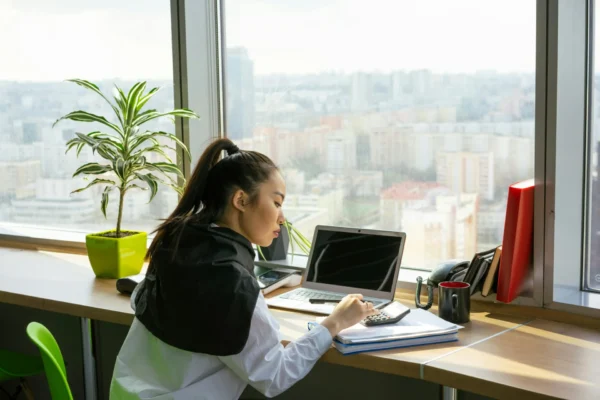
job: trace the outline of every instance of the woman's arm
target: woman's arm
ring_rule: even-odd
[[[329,330],[323,326],[318,326],[294,342],[285,347],[280,342],[278,324],[271,315],[262,294],[259,295],[251,322],[249,337],[244,349],[237,355],[220,357],[220,359],[240,377],[266,396],[271,397],[278,395],[306,376],[320,357],[330,348],[332,341],[332,336]]]

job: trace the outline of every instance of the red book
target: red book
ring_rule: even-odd
[[[500,263],[498,275],[497,294],[497,300],[502,302],[509,303],[517,297],[531,263],[532,254],[533,238],[534,198],[534,179],[524,181],[509,186],[507,205]]]

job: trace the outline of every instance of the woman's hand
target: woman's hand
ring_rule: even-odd
[[[341,302],[336,307],[329,317],[322,321],[321,325],[322,325],[328,329],[333,337],[334,337],[342,330],[352,326],[359,322],[366,317],[375,314],[379,313],[379,311],[373,308],[373,304],[369,302],[362,302],[363,296],[360,294],[350,294],[343,298]]]

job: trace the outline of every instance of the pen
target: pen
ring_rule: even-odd
[[[308,301],[312,304],[317,304],[334,303],[338,303],[343,299],[314,299],[312,298]],[[366,300],[361,300],[366,303],[367,302],[371,303],[370,301]]]
[[[340,299],[314,299],[312,298],[308,301],[312,304],[316,304],[333,303],[338,303],[342,300]]]

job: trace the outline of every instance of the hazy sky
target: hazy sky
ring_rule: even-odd
[[[226,0],[226,40],[228,46],[245,46],[255,63],[255,73],[311,73],[334,70],[345,72],[427,68],[439,72],[471,72],[483,69],[493,69],[503,72],[535,72],[535,0]],[[93,79],[113,78],[132,79],[170,79],[172,75],[170,0],[55,0],[0,0],[0,80],[61,80],[73,77]]]

